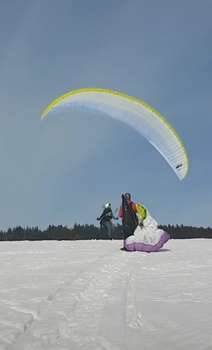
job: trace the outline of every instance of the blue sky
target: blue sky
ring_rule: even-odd
[[[212,140],[211,136],[212,122],[211,112],[212,90],[212,23],[211,19],[212,1],[124,0],[83,0],[35,0],[19,0],[18,2],[0,1],[0,155],[1,162],[0,183],[0,228],[4,229],[18,225],[46,227],[50,224],[62,224],[70,226],[76,222],[85,223],[94,223],[105,201],[111,201],[115,210],[119,206],[121,192],[131,192],[135,200],[145,203],[152,215],[162,224],[180,224],[202,226],[212,226],[212,165],[211,160]],[[187,178],[180,182],[164,160],[140,135],[126,126],[103,115],[91,113],[58,114],[44,121],[40,120],[41,111],[51,100],[68,91],[84,87],[99,87],[116,89],[145,100],[166,116],[184,140],[190,159],[190,170]]]

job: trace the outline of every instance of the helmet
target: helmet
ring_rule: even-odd
[[[125,193],[124,196],[126,200],[131,200],[131,194],[129,193]]]
[[[105,204],[105,208],[109,208],[111,206],[111,202],[110,204],[109,202]]]

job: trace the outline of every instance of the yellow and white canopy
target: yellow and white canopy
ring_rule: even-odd
[[[90,109],[102,112],[113,118],[125,123],[135,129],[149,141],[160,153],[166,160],[181,181],[187,174],[189,165],[188,164],[188,157],[185,148],[181,139],[175,130],[165,118],[156,110],[148,104],[138,98],[130,96],[124,93],[107,89],[93,88],[85,88],[71,91],[59,97],[50,103],[44,110],[41,117],[44,118],[52,111],[67,107],[71,108],[83,108]]]

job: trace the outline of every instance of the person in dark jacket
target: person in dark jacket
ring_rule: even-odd
[[[100,221],[100,226],[101,230],[106,231],[110,239],[112,239],[112,234],[113,226],[112,219],[119,220],[113,214],[111,206],[111,203],[107,203],[104,205],[104,209],[100,217],[97,218],[98,221]]]
[[[133,234],[135,230],[138,225],[137,209],[136,204],[132,201],[130,193],[126,193],[123,195],[122,193],[122,204],[119,211],[118,215],[122,220],[123,229],[124,239],[125,241],[125,239]]]

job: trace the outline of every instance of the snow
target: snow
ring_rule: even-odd
[[[212,240],[196,239],[192,240],[170,240],[161,251],[156,253],[128,252],[120,251],[122,241],[52,241],[30,242],[0,242],[0,350],[71,350],[119,350],[123,349],[166,350],[212,349],[212,277]]]

